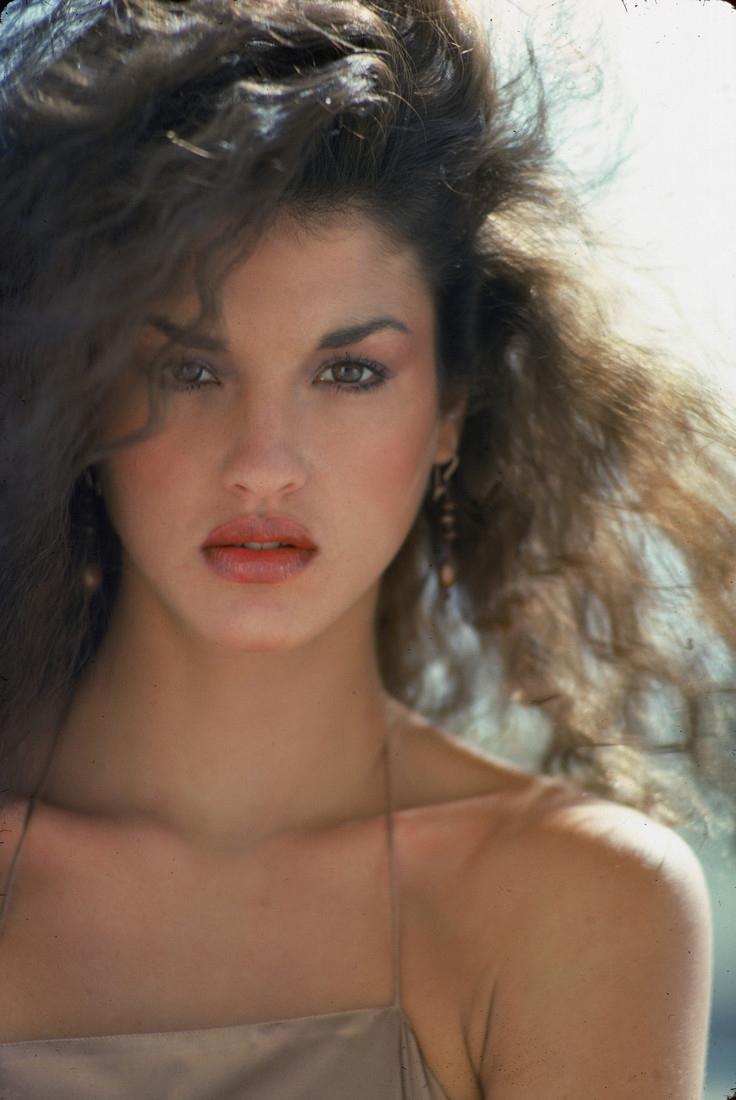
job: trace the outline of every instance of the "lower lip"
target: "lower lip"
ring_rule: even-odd
[[[235,583],[254,584],[276,584],[286,581],[300,573],[309,565],[315,554],[314,549],[288,546],[270,549],[258,550],[235,546],[207,547],[202,551],[209,566],[222,578]]]

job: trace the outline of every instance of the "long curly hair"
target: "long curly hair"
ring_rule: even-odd
[[[736,620],[733,604],[736,479],[727,425],[694,385],[652,353],[615,335],[582,246],[573,260],[569,239],[588,240],[581,214],[551,173],[544,99],[531,57],[527,74],[504,84],[496,79],[483,34],[462,0],[122,0],[91,6],[80,1],[58,5],[40,25],[7,31],[0,46],[0,409],[0,678],[2,729],[0,787],[20,788],[41,725],[59,715],[104,633],[119,583],[119,544],[88,471],[102,457],[99,418],[152,302],[193,271],[205,313],[213,308],[222,276],[281,210],[308,221],[345,209],[360,211],[418,254],[436,302],[441,400],[468,400],[455,478],[457,585],[448,600],[434,576],[441,535],[430,495],[382,585],[377,621],[378,652],[387,689],[430,716],[456,723],[492,681],[502,723],[512,704],[539,711],[539,767],[569,773],[582,785],[670,818],[703,788],[734,789],[728,686]],[[659,763],[665,751],[695,764],[688,787],[679,768],[667,793]],[[101,586],[89,582],[93,562],[103,562]],[[158,425],[153,395],[149,432]]]

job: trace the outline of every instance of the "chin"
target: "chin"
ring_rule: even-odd
[[[310,641],[318,632],[301,629],[295,624],[271,621],[270,623],[241,622],[224,625],[219,629],[208,630],[204,635],[210,642],[233,653],[250,654],[282,653],[297,649]]]

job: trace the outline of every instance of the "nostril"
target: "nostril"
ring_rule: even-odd
[[[306,475],[305,465],[294,447],[282,442],[275,443],[273,438],[264,441],[252,437],[246,442],[231,449],[224,462],[224,479],[229,486],[265,497],[293,491],[304,483]]]

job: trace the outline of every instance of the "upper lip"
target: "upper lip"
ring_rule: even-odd
[[[279,543],[305,549],[316,550],[317,546],[310,532],[304,525],[290,518],[281,516],[261,517],[253,515],[239,517],[216,527],[209,533],[203,544],[203,549],[239,545],[245,543]]]

